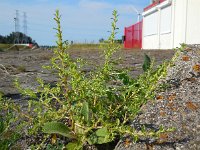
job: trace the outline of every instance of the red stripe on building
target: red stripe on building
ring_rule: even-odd
[[[165,1],[167,0],[159,0],[155,2],[148,6],[144,8],[144,11],[146,11],[156,6]]]

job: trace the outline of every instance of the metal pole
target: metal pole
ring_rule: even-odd
[[[23,15],[24,19],[23,22],[24,26],[23,24],[24,31],[24,34],[27,35],[27,16],[25,11],[24,13],[24,17]]]
[[[24,29],[23,33],[24,31],[23,36],[23,42],[21,43],[28,43],[27,36],[27,16],[25,11],[23,14],[23,31]]]
[[[140,19],[140,13],[138,13],[138,20],[137,20],[139,23]]]
[[[14,32],[15,31],[16,33],[16,18],[14,18],[15,28]]]
[[[15,35],[14,43],[16,44],[17,43],[18,45],[19,41],[19,27],[20,29],[19,24],[19,10],[16,10],[16,17],[14,18],[15,28],[14,37]]]
[[[19,19],[19,10],[16,10],[16,32],[20,32],[20,28]]]
[[[15,45],[16,35],[16,18],[14,18],[14,22],[15,26],[14,31],[13,37],[14,35],[14,41],[13,41]]]

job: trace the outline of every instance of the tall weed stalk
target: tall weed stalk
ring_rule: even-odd
[[[63,41],[60,21],[61,17],[58,10],[56,11],[54,20],[56,21],[57,25],[55,29],[57,32],[57,47],[54,51],[54,56],[51,60],[51,65],[44,67],[57,73],[59,80],[54,87],[46,83],[41,79],[37,79],[40,84],[36,91],[21,88],[18,82],[15,83],[21,93],[30,97],[28,107],[28,111],[22,115],[27,120],[22,123],[26,128],[29,135],[36,135],[41,132],[48,133],[44,137],[42,144],[34,143],[37,148],[45,148],[45,141],[48,137],[48,135],[54,135],[58,134],[70,139],[66,146],[69,149],[82,149],[84,145],[89,144],[91,145],[107,143],[115,140],[125,134],[128,134],[136,139],[142,136],[158,136],[161,132],[165,132],[165,130],[157,131],[159,132],[147,131],[139,132],[130,126],[129,122],[134,119],[140,110],[141,106],[145,104],[149,100],[153,99],[155,95],[154,91],[157,89],[157,81],[166,75],[166,70],[170,63],[164,63],[155,69],[152,62],[143,73],[137,79],[130,77],[125,69],[117,69],[112,60],[113,54],[121,48],[115,43],[115,39],[117,32],[118,13],[115,9],[112,14],[113,15],[110,34],[109,38],[103,45],[105,60],[103,65],[95,70],[86,75],[82,70],[84,63],[82,59],[73,60],[68,52],[69,46],[67,42]]]

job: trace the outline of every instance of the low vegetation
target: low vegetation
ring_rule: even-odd
[[[21,50],[27,50],[32,48],[29,47],[24,45],[20,45],[8,44],[0,44],[0,52],[8,51],[13,50],[15,51],[18,50],[16,51]]]
[[[72,44],[70,47],[70,49],[75,50],[87,50],[91,49],[95,50],[96,48],[98,51],[100,44]]]
[[[130,121],[134,120],[140,109],[148,100],[154,99],[155,95],[155,91],[159,85],[157,84],[158,80],[165,77],[167,68],[172,62],[163,62],[163,64],[154,68],[154,63],[146,54],[143,68],[145,72],[136,79],[129,76],[127,70],[115,67],[116,60],[111,59],[112,56],[121,46],[115,43],[115,37],[117,32],[117,28],[116,24],[118,20],[118,14],[114,9],[113,13],[111,33],[107,41],[104,42],[101,47],[104,51],[105,60],[103,65],[86,75],[81,69],[85,63],[82,59],[72,59],[68,52],[70,46],[67,42],[63,42],[59,11],[56,11],[55,18],[57,25],[57,47],[54,51],[54,55],[51,60],[51,65],[44,68],[57,72],[60,80],[53,86],[45,82],[41,79],[37,79],[40,85],[37,90],[23,89],[17,81],[15,83],[16,86],[23,95],[28,96],[28,108],[24,112],[22,107],[9,100],[4,100],[2,97],[0,102],[1,114],[11,116],[10,118],[1,118],[1,128],[0,139],[5,139],[2,133],[14,129],[14,134],[22,136],[15,136],[15,139],[10,136],[9,147],[12,147],[18,137],[19,141],[21,137],[26,137],[33,138],[32,142],[28,143],[30,149],[61,149],[78,150],[89,145],[104,144],[119,140],[126,134],[132,137],[136,142],[139,138],[153,136],[157,139],[161,133],[173,131],[170,129],[164,129],[161,127],[159,131],[147,131],[144,127],[140,132],[130,126]],[[6,126],[6,131],[3,123],[7,120],[9,122]],[[0,148],[7,144],[1,142]]]
[[[0,51],[3,51],[7,49],[13,45],[11,44],[0,44]]]

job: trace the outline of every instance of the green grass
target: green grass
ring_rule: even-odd
[[[69,46],[71,47],[68,49],[77,50],[99,50],[100,49],[100,45],[102,44],[74,44]],[[123,47],[122,45],[121,47]]]
[[[26,48],[28,49],[30,48],[22,45],[20,47],[19,45],[15,47],[14,46],[13,48],[14,44],[0,44],[0,53],[1,51],[14,50],[18,50]]]
[[[100,48],[100,44],[72,44],[74,45],[70,45],[70,49],[74,49],[83,50],[88,49],[86,50],[91,49],[99,49]]]
[[[0,44],[0,51],[3,51],[7,49],[13,45],[14,44]]]

